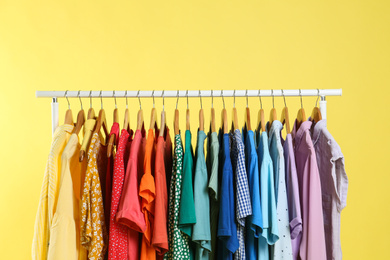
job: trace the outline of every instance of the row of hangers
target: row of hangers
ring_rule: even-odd
[[[92,107],[92,99],[91,95],[92,91],[90,91],[90,107],[88,111],[87,119],[97,119],[93,134],[103,131],[106,141],[108,137],[107,157],[112,157],[114,146],[117,140],[115,135],[109,135],[105,112],[101,95],[102,91],[100,91],[101,104],[101,108],[96,118],[94,109]],[[80,96],[80,90],[77,95],[80,101],[81,108],[78,113],[76,122],[74,124],[72,112],[66,90],[65,94],[68,104],[68,109],[65,115],[65,124],[70,124],[75,126],[73,132],[78,135],[86,120],[85,114]],[[285,106],[282,110],[281,118],[280,122],[286,126],[287,135],[291,132],[288,109],[283,89],[282,94]],[[257,131],[265,131],[265,122],[264,111],[262,104],[261,96],[259,94],[260,104],[260,109],[258,112]],[[229,132],[229,127],[225,105],[224,97],[222,92],[223,107],[221,114],[221,128],[225,134]],[[319,107],[317,106],[319,97],[319,88],[315,106],[312,111],[311,120],[316,123],[322,119],[322,116]],[[140,108],[137,114],[137,130],[141,130],[144,124],[143,111],[141,105],[139,90],[137,96]],[[179,128],[179,112],[177,108],[179,96],[179,91],[177,91],[176,107],[174,113],[174,131],[175,135],[180,133]],[[301,107],[298,111],[297,116],[297,129],[306,119],[306,115],[303,107],[301,91],[300,94]],[[239,129],[237,111],[235,104],[235,89],[232,113],[232,130]],[[154,89],[152,93],[153,101],[153,107],[151,111],[150,125],[149,129],[154,129],[157,119],[157,112],[155,108],[154,95]],[[126,106],[124,118],[123,129],[127,129],[130,133],[130,120],[126,90]],[[164,91],[162,91],[163,105],[163,109],[161,113],[161,124],[159,136],[164,136],[165,123],[166,113],[164,107]],[[248,106],[248,96],[246,93],[245,125],[248,130],[251,130],[250,114],[250,110]],[[199,90],[200,103],[201,107],[199,111],[199,130],[204,131],[204,114],[202,104],[202,98]],[[212,132],[216,132],[215,119],[215,110],[213,106],[213,90],[211,94],[212,99],[210,123]],[[277,120],[277,114],[274,103],[273,89],[272,91],[272,102],[273,106],[270,112],[269,121],[270,127],[274,121]],[[188,89],[187,91],[186,130],[190,130],[190,112],[188,100]],[[119,117],[115,94],[113,90],[113,96],[115,100],[115,108],[113,114],[113,118],[114,122],[119,123]],[[86,151],[82,149],[79,156],[79,161],[82,162],[85,157]],[[83,144],[89,144],[89,139],[83,139]]]

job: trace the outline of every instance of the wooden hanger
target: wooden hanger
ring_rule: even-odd
[[[302,123],[302,122],[306,121],[306,117],[304,107],[303,109],[303,105],[301,91],[299,88],[299,92],[301,103],[301,107],[298,111],[297,116],[297,124],[296,129],[298,130]]]
[[[163,105],[163,109],[161,113],[161,127],[159,132],[159,136],[162,137],[164,137],[165,125],[166,115],[164,107],[165,106],[164,101],[164,90],[162,91]]]
[[[284,100],[284,102],[285,106],[282,111],[281,120],[282,125],[286,124],[286,130],[287,134],[290,134],[291,132],[289,117],[288,107],[287,107],[285,98],[283,89],[282,92],[282,93]]]
[[[210,120],[211,130],[212,132],[216,132],[215,123],[215,111],[213,107],[213,90],[211,90],[212,103],[211,106],[211,115]]]
[[[188,101],[188,89],[186,92],[187,99],[187,103],[186,118],[186,130],[190,130],[190,113]]]
[[[113,152],[114,146],[116,143],[116,136],[115,134],[111,134],[109,137],[108,145],[107,150],[107,157],[110,158]],[[115,94],[115,90],[113,91],[113,95],[115,102],[115,108],[113,113],[113,117],[114,123],[118,123],[119,125],[119,118],[117,106]]]
[[[104,133],[106,138],[105,137],[105,141],[109,135],[108,130],[106,119],[105,111],[103,108],[102,98],[101,95],[102,91],[100,91],[101,105],[101,109],[100,109],[96,124],[95,129],[93,133],[93,134],[98,133],[100,133],[101,128],[103,128]]]
[[[228,124],[227,112],[225,106],[224,96],[223,95],[223,91],[221,91],[221,94],[223,102],[223,108],[221,112],[221,128],[223,128],[223,132],[224,134],[228,134],[229,131],[228,128],[229,127]]]
[[[78,135],[85,122],[85,113],[83,109],[82,102],[80,96],[80,90],[78,93],[79,101],[80,99],[81,109],[78,114],[75,129],[74,127],[73,133],[77,134]]]
[[[130,119],[128,105],[127,91],[127,89],[125,93],[126,101],[126,107],[124,117],[123,129],[126,129],[130,134]]]
[[[137,94],[140,107],[140,108],[137,115],[137,130],[140,130],[141,132],[144,122],[143,111],[141,105],[141,103],[139,95],[139,91],[138,90],[138,94]]]
[[[316,104],[312,111],[311,116],[311,120],[313,123],[317,123],[318,121],[322,120],[322,115],[320,110],[318,106],[317,106],[319,98],[319,89],[317,89],[318,93],[318,98],[317,96]]]
[[[203,113],[202,103],[201,92],[199,89],[199,95],[200,99],[201,109],[199,111],[199,131],[204,131],[204,111]]]
[[[252,130],[251,129],[250,116],[250,110],[248,106],[248,93],[247,95],[248,90],[246,90],[246,102],[245,117],[245,124],[248,131]]]
[[[258,94],[260,102],[260,109],[258,113],[258,120],[257,125],[257,129],[260,133],[260,129],[263,133],[265,130],[265,123],[264,110],[262,106],[262,102],[260,93],[260,89],[258,92]]]
[[[154,89],[152,93],[153,99],[153,107],[151,111],[150,125],[149,129],[154,129],[155,123],[156,125],[157,113],[155,108],[154,93]]]
[[[234,99],[232,113],[233,123],[232,127],[233,125],[234,130],[239,129],[238,123],[238,119],[237,112],[235,105],[235,91],[237,90],[234,90],[233,97],[234,95]]]
[[[273,107],[270,112],[269,123],[269,129],[271,128],[273,121],[277,120],[277,116],[276,109],[274,107],[274,99],[273,90],[271,90],[272,92],[272,99]]]
[[[177,108],[179,96],[179,91],[177,91],[177,95],[176,108],[174,114],[174,134],[176,135],[180,134],[179,125],[179,112]]]
[[[91,93],[92,95],[92,90],[91,90],[89,95],[90,99],[90,107],[88,111],[87,119],[94,119],[95,117],[95,112],[92,106],[92,98]]]
[[[65,124],[73,125],[74,126],[73,116],[72,114],[72,110],[70,108],[70,103],[68,99],[67,94],[68,90],[65,91],[65,96],[67,100],[68,104],[68,110],[66,111],[64,123]]]

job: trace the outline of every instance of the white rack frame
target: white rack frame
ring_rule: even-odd
[[[155,97],[156,98],[162,97],[166,98],[183,97],[247,97],[259,97],[257,96],[266,97],[279,97],[283,96],[288,97],[311,96],[321,97],[320,106],[321,113],[323,118],[326,119],[326,107],[327,105],[326,96],[342,96],[342,89],[313,89],[291,90],[283,90],[277,89],[275,90],[198,90],[172,90],[166,91],[160,90],[142,91],[144,90],[136,91],[125,91],[127,90],[117,91],[113,90],[107,91],[36,91],[36,97],[41,98],[52,98],[52,132],[53,134],[59,123],[59,119],[58,98],[65,98],[65,93],[67,98],[73,98],[80,97],[84,98],[88,97],[97,98],[126,98],[124,97],[132,98],[136,97],[149,98]]]

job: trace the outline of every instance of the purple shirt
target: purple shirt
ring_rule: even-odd
[[[344,157],[339,146],[326,128],[326,120],[324,119],[316,123],[312,129],[312,137],[316,155],[321,182],[322,196],[322,201],[324,221],[327,256],[327,260],[338,259],[342,259],[342,255],[340,237],[340,214],[342,210],[346,205],[348,185],[348,179],[345,170],[344,161]]]
[[[295,121],[292,133],[295,145],[295,157],[300,195],[300,199],[302,211],[302,220],[303,224],[302,233],[302,238],[300,246],[299,255],[302,260],[326,260],[326,253],[324,227],[322,204],[321,186],[319,173],[316,156],[310,133],[311,121],[303,121],[299,129],[296,129],[296,121]]]
[[[298,259],[298,255],[302,236],[302,226],[301,207],[299,194],[299,190],[298,179],[295,160],[292,137],[291,134],[287,134],[286,139],[283,144],[285,164],[287,193],[289,214],[290,227],[293,258],[294,260]]]

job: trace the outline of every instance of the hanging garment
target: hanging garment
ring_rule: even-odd
[[[97,160],[100,152],[101,156],[106,155],[101,148],[101,141],[98,133],[94,133],[92,137],[88,152],[88,164],[85,179],[82,199],[81,222],[81,240],[82,244],[88,251],[88,259],[104,259],[105,251],[107,248],[108,240],[104,217],[103,199],[99,175]]]
[[[84,176],[81,171],[86,169],[85,163],[81,164],[79,162],[79,156],[80,146],[77,134],[72,134],[61,156],[61,178],[59,188],[59,193],[57,207],[53,219],[52,227],[50,231],[50,245],[48,253],[48,259],[58,260],[59,259],[86,259],[87,256],[85,248],[81,246],[80,239],[80,206],[81,176]]]
[[[340,214],[346,205],[348,186],[348,179],[345,170],[344,157],[339,146],[326,128],[326,118],[317,122],[312,129],[312,138],[314,147],[316,152],[316,156],[321,183],[322,199],[322,205],[324,220],[327,260],[337,259],[342,259],[341,243],[340,238]]]
[[[311,121],[303,121],[299,129],[296,129],[297,122],[295,121],[292,133],[295,144],[295,158],[299,183],[302,214],[302,221],[303,225],[302,232],[302,238],[299,255],[302,260],[309,260],[313,259],[320,260],[328,259],[326,257],[325,238],[323,216],[320,177],[315,152],[310,134]]]
[[[262,233],[258,240],[258,259],[270,259],[269,246],[267,245],[274,245],[279,238],[278,222],[277,213],[275,193],[274,175],[273,164],[269,151],[268,140],[268,136],[266,131],[257,134],[258,138],[257,156],[258,154],[260,177],[260,192],[262,216],[263,223],[262,226]]]
[[[96,124],[96,119],[87,119],[84,124],[83,130],[84,134],[83,141],[82,145],[80,149],[81,150],[88,152],[90,144],[90,140],[92,136],[92,134]]]
[[[227,133],[223,135],[221,161],[220,167],[221,177],[221,191],[219,209],[218,231],[217,235],[219,239],[218,244],[218,259],[227,260],[233,259],[233,255],[239,247],[239,242],[237,236],[237,226],[235,218],[235,204],[234,197],[235,199],[234,183],[233,170],[230,155],[230,137]]]
[[[238,224],[237,227],[237,235],[239,242],[239,249],[235,253],[233,258],[237,260],[246,259],[245,246],[245,225],[246,217],[252,214],[251,198],[250,197],[247,173],[245,165],[245,155],[244,144],[243,144],[240,131],[237,129],[231,134],[232,140],[232,153],[231,153],[233,169],[235,174],[236,204],[236,219]]]
[[[209,182],[208,185],[210,204],[210,216],[211,238],[211,251],[209,255],[209,259],[212,260],[217,259],[217,235],[218,223],[219,201],[219,185],[220,185],[218,173],[219,161],[219,140],[216,132],[209,132],[208,137],[208,148],[206,162],[207,165]]]
[[[208,193],[208,184],[207,171],[204,152],[204,142],[206,138],[206,135],[204,131],[198,131],[198,137],[195,157],[196,157],[195,173],[194,182],[194,196],[195,208],[196,222],[193,227],[192,241],[196,243],[195,256],[196,259],[208,259],[209,253],[211,250],[211,242],[210,219],[210,205]]]
[[[144,232],[142,238],[141,251],[140,260],[152,260],[156,259],[156,252],[152,244],[153,231],[155,207],[155,198],[156,194],[155,189],[155,181],[151,171],[155,172],[154,171],[154,161],[155,145],[153,129],[149,129],[147,139],[145,150],[144,165],[144,173],[141,179],[140,185],[140,189],[139,194],[142,199],[141,202],[141,206],[145,219],[146,228]]]
[[[289,221],[288,206],[285,177],[285,164],[280,134],[283,127],[280,121],[274,120],[270,128],[267,122],[266,128],[269,133],[269,145],[270,153],[273,163],[275,186],[275,193],[278,223],[279,239],[271,248],[271,259],[277,260],[282,259],[293,259],[292,254],[292,250],[290,230]]]
[[[188,235],[180,230],[178,226],[179,216],[179,209],[181,200],[182,190],[183,159],[184,154],[180,133],[175,136],[175,144],[173,160],[173,169],[171,177],[170,187],[169,208],[169,229],[168,233],[169,243],[169,251],[165,254],[164,259],[168,260],[179,259],[190,259],[190,240]]]
[[[139,233],[144,232],[146,228],[145,217],[141,209],[141,203],[139,195],[139,189],[138,176],[141,169],[138,169],[140,158],[144,159],[140,152],[140,150],[142,143],[142,135],[140,130],[136,130],[131,146],[130,155],[128,160],[124,183],[116,217],[116,221],[120,224],[122,224],[128,227],[127,233],[128,243],[128,260],[135,260],[139,259]]]
[[[247,131],[245,127],[243,130],[243,135],[245,142],[245,152],[246,166],[248,179],[252,210],[252,215],[248,216],[246,220],[246,257],[249,259],[258,259],[258,238],[261,234],[262,230],[263,222],[261,209],[259,171],[258,158],[254,141],[254,134],[252,130]]]
[[[185,150],[183,164],[183,171],[181,197],[180,205],[179,210],[179,222],[178,226],[181,231],[189,237],[189,240],[192,240],[192,236],[193,226],[196,222],[195,207],[193,185],[193,174],[194,170],[193,163],[193,151],[191,143],[191,134],[190,130],[186,130],[185,135]],[[194,251],[190,242],[190,259],[194,259]]]
[[[125,162],[128,158],[124,157],[125,151],[129,145],[129,134],[126,129],[122,129],[119,139],[117,151],[114,162],[113,183],[112,187],[111,208],[110,220],[109,243],[109,259],[118,259],[120,260],[128,258],[128,250],[127,231],[126,227],[120,224],[116,220],[116,216],[122,192],[124,179],[125,169]]]
[[[289,214],[290,228],[291,239],[292,245],[293,259],[295,260],[299,259],[298,256],[302,235],[302,221],[300,200],[299,195],[299,191],[298,178],[296,169],[295,156],[293,147],[293,143],[291,134],[287,134],[283,146],[286,171],[286,177],[287,193]]]
[[[65,124],[57,127],[53,135],[50,151],[47,162],[42,185],[39,204],[35,222],[32,246],[32,259],[37,260],[46,260],[50,244],[49,245],[50,237],[50,230],[52,226],[54,213],[55,213],[56,205],[58,197],[58,188],[60,177],[61,164],[60,159],[67,142],[73,130],[74,126],[67,124]]]
[[[166,180],[164,158],[165,141],[163,136],[159,136],[157,142],[156,152],[155,159],[155,193],[156,191],[155,200],[155,209],[153,231],[152,243],[156,251],[159,256],[163,256],[168,250],[167,214],[168,212],[168,198],[166,186]]]
[[[107,229],[107,230],[111,230],[109,229],[110,219],[111,209],[112,187],[112,182],[114,166],[115,151],[115,149],[110,158],[107,159],[107,168],[105,182],[106,180],[105,187],[105,195],[103,203],[104,203],[105,217],[105,221]],[[110,136],[115,134],[115,138],[116,142],[115,144],[117,148],[118,147],[119,137],[119,124],[115,122],[114,122],[110,132]],[[108,251],[107,249],[107,255],[108,253],[109,249]]]
[[[169,193],[170,188],[170,184],[172,171],[173,156],[172,149],[172,143],[170,135],[168,126],[166,125],[165,124],[164,137],[164,161],[166,180],[166,185],[167,185],[166,189]]]

